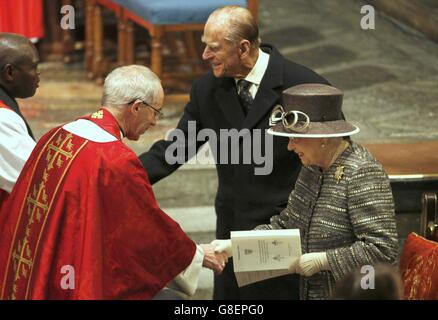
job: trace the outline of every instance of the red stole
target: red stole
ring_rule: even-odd
[[[30,282],[35,261],[41,253],[40,239],[43,234],[45,224],[52,213],[52,206],[62,183],[64,175],[68,170],[73,160],[81,149],[86,145],[87,141],[58,128],[53,135],[38,152],[36,159],[33,152],[32,157],[32,166],[25,169],[33,171],[27,185],[25,195],[20,201],[16,230],[9,251],[6,268],[7,272],[4,279],[4,287],[1,294],[3,299],[28,299],[29,282]],[[23,180],[19,187],[23,186]]]
[[[4,262],[0,267],[0,298],[5,299],[148,299],[152,297],[190,264],[196,249],[195,245],[172,219],[163,213],[157,204],[145,171],[135,154],[119,140],[106,143],[96,143],[70,133],[58,126],[41,138],[28,160],[4,209],[0,215],[3,219],[0,223],[0,261]],[[115,119],[108,111],[102,109],[86,118],[120,139],[119,128]],[[74,269],[74,289],[62,287],[66,271],[65,267]]]

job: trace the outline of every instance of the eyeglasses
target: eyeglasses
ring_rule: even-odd
[[[140,100],[142,103],[151,108],[154,110],[156,119],[159,120],[163,118],[164,114],[161,110],[159,110],[152,106],[148,103],[140,99],[136,99],[129,103],[130,104],[131,104],[138,100]]]

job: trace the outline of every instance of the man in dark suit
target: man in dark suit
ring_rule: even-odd
[[[210,16],[205,26],[203,37],[205,45],[203,59],[211,64],[212,71],[195,81],[191,90],[190,99],[176,128],[186,136],[185,143],[161,140],[155,143],[148,152],[142,154],[140,158],[153,184],[172,173],[193,155],[205,141],[193,141],[189,136],[189,130],[196,125],[196,133],[203,129],[208,129],[215,132],[219,151],[215,151],[219,183],[215,204],[217,219],[216,235],[218,239],[229,239],[231,230],[248,230],[263,223],[268,223],[271,216],[285,207],[300,168],[300,161],[296,155],[287,151],[288,139],[273,138],[273,143],[268,147],[265,132],[269,127],[269,115],[274,106],[282,103],[281,94],[284,89],[303,83],[328,83],[325,79],[309,69],[285,59],[273,46],[265,44],[260,45],[258,27],[251,14],[247,9],[235,6],[228,6],[216,10]],[[214,299],[298,299],[298,278],[294,276],[285,276],[264,281],[240,288],[236,284],[232,263],[228,263],[222,275],[215,277]],[[272,162],[271,170],[259,175],[255,170],[261,165],[255,161],[253,153],[250,162],[242,160],[250,149],[244,139],[249,137],[252,146],[259,143],[259,148]],[[179,144],[187,151],[183,160],[171,165],[166,159],[166,149],[175,143]],[[229,145],[229,136],[219,135],[224,129],[241,132],[237,150]],[[238,164],[231,164],[230,157],[231,152],[238,152]],[[229,152],[224,157],[224,150]]]

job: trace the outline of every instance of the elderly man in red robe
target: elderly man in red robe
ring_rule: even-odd
[[[202,265],[221,273],[226,259],[225,255],[215,254],[212,245],[197,245],[185,235],[177,223],[167,216],[158,206],[146,173],[134,152],[122,142],[122,136],[135,141],[149,128],[155,125],[161,114],[164,93],[159,79],[146,67],[134,65],[115,69],[105,80],[101,109],[91,115],[51,130],[40,139],[25,166],[8,200],[0,213],[0,299],[151,299],[171,281],[188,294],[194,294]]]

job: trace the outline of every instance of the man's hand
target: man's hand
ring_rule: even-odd
[[[216,273],[214,274],[219,274],[222,272],[226,262],[228,262],[228,258],[226,253],[221,253],[215,252],[215,249],[213,245],[209,244],[202,244],[200,245],[204,252],[204,255],[203,266],[212,270]]]
[[[224,252],[226,253],[228,257],[232,257],[232,246],[231,241],[230,239],[224,240],[220,240],[216,239],[218,240],[213,240],[211,243],[211,245],[213,245],[215,249],[215,252]]]
[[[325,252],[317,252],[315,253],[308,253],[301,256],[298,263],[296,272],[305,277],[309,277],[323,270],[330,270],[330,267],[328,263],[327,257]]]

